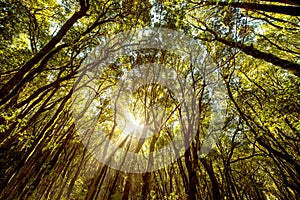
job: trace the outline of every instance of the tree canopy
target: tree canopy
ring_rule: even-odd
[[[265,0],[213,1],[153,0],[149,1],[125,0],[118,1],[112,0],[0,0],[0,199],[150,199],[187,200],[206,199],[218,200],[223,199],[300,199],[300,4],[298,0]],[[129,158],[134,153],[145,157],[145,165],[147,169],[153,166],[164,166],[153,170],[139,171],[138,165]],[[126,154],[117,154],[115,149],[109,149],[100,137],[115,143]],[[118,170],[109,164],[114,161],[135,170]],[[169,150],[160,157],[147,153],[158,152],[169,144]],[[107,162],[99,162],[98,155],[109,157]],[[213,119],[221,119],[222,123],[217,126]],[[154,37],[149,30],[160,30]],[[177,144],[182,144],[184,151],[180,151]],[[148,136],[139,135],[139,131]]]

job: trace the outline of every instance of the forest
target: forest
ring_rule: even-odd
[[[0,0],[0,199],[7,200],[27,199],[76,200],[219,200],[223,199],[232,200],[300,200],[300,0],[76,0]]]

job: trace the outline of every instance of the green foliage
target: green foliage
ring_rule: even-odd
[[[235,1],[215,1],[201,1],[159,0],[155,1],[117,0],[65,1],[47,0],[0,0],[0,90],[4,91],[0,97],[0,199],[127,199],[164,199],[168,200],[191,199],[299,199],[300,171],[299,163],[300,101],[300,80],[297,71],[299,63],[299,16],[293,16],[276,12],[272,9],[268,12],[257,9],[238,7]],[[83,145],[83,141],[92,145],[94,140],[87,132],[83,140],[75,128],[72,110],[72,95],[74,83],[82,71],[82,67],[91,61],[86,59],[93,54],[97,55],[97,46],[103,42],[103,38],[137,28],[144,28],[149,26],[167,28],[179,31],[195,39],[207,50],[226,85],[227,108],[224,125],[219,131],[218,141],[213,150],[205,157],[200,153],[212,116],[210,91],[206,90],[205,79],[197,68],[171,52],[148,49],[134,52],[140,57],[138,61],[128,54],[113,61],[105,70],[97,83],[97,97],[99,114],[97,122],[106,137],[110,137],[114,125],[114,113],[109,96],[112,89],[120,82],[121,78],[138,64],[159,63],[175,70],[185,77],[192,86],[200,105],[201,116],[196,138],[183,156],[167,167],[147,174],[131,174],[111,169],[99,163]],[[140,121],[142,114],[152,114],[149,108],[156,104],[160,112],[172,113],[160,130],[156,138],[145,139],[143,146],[147,151],[153,147],[156,150],[171,142],[175,135],[181,135],[180,140],[185,139],[180,124],[181,115],[179,103],[174,97],[175,93],[158,84],[145,84],[133,91],[130,96],[131,110]],[[262,1],[257,5],[266,5],[294,7],[298,10],[300,4],[285,0],[286,4]],[[89,6],[87,12],[68,27],[69,20],[80,12],[83,2]],[[43,49],[50,43],[54,41],[62,26],[68,29],[52,48]],[[125,149],[127,144],[134,152],[138,147],[140,140],[136,138],[119,146]],[[123,142],[122,137],[118,137],[119,130],[110,138],[114,142]],[[283,62],[290,62],[294,75],[285,70]],[[276,66],[268,57],[280,59]],[[78,94],[79,99],[87,98],[85,93]],[[77,111],[84,111],[84,105],[79,105]],[[89,74],[81,79],[84,81],[90,80]],[[7,87],[13,79],[17,80],[11,87]],[[176,38],[174,42],[179,42],[180,38]],[[39,60],[33,64],[32,59]],[[142,147],[141,154],[145,152]],[[191,52],[197,54],[202,52]]]

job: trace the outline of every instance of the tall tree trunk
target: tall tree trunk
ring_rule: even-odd
[[[184,155],[185,159],[185,163],[187,168],[188,174],[188,187],[187,191],[188,197],[189,200],[196,200],[196,172],[195,172],[192,160],[190,148],[188,148]]]
[[[128,173],[128,177],[127,177],[124,189],[122,200],[128,200],[129,198],[131,186],[131,175],[132,174]]]
[[[212,184],[212,188],[213,198],[214,200],[218,200],[222,199],[221,196],[219,186],[219,184],[215,175],[212,165],[212,163],[208,163],[206,159],[207,158],[201,158],[200,160],[209,176],[210,179]]]

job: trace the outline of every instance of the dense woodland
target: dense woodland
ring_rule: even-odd
[[[300,199],[300,16],[300,0],[238,0],[228,1],[212,0],[196,1],[168,0],[103,0],[0,0],[0,189],[0,199],[8,200],[13,199],[109,199],[113,200],[142,199],[192,200],[199,199],[215,200],[226,199],[232,200],[249,199]],[[104,37],[109,37],[127,31],[148,27],[165,28],[183,33],[198,42],[205,48],[218,71],[223,84],[226,98],[226,108],[224,124],[218,131],[215,146],[205,155],[201,155],[200,149],[205,140],[211,115],[210,97],[206,90],[205,77],[194,73],[193,66],[189,67],[182,65],[179,69],[193,77],[190,81],[197,98],[200,115],[195,137],[183,155],[171,164],[160,169],[143,173],[132,173],[114,169],[98,161],[82,142],[83,138],[79,136],[72,112],[72,97],[74,85],[88,56]],[[121,63],[109,66],[103,75],[103,83],[106,87],[99,88],[99,95],[102,102],[97,123],[105,129],[112,115],[106,102],[110,101],[101,92],[118,83],[121,71],[137,62],[151,63],[158,52],[145,49],[149,53],[137,52],[139,59],[128,60],[125,55]],[[166,111],[175,105],[176,112],[180,113],[181,107],[160,86],[148,86],[135,91],[134,96],[142,96],[153,102],[160,102]],[[181,133],[171,126],[175,117],[166,122],[166,126],[149,142],[138,143],[134,151],[138,152],[142,145],[151,150],[162,140],[167,141],[172,139],[172,135]],[[174,55],[169,52],[161,52],[160,62],[166,64]]]

